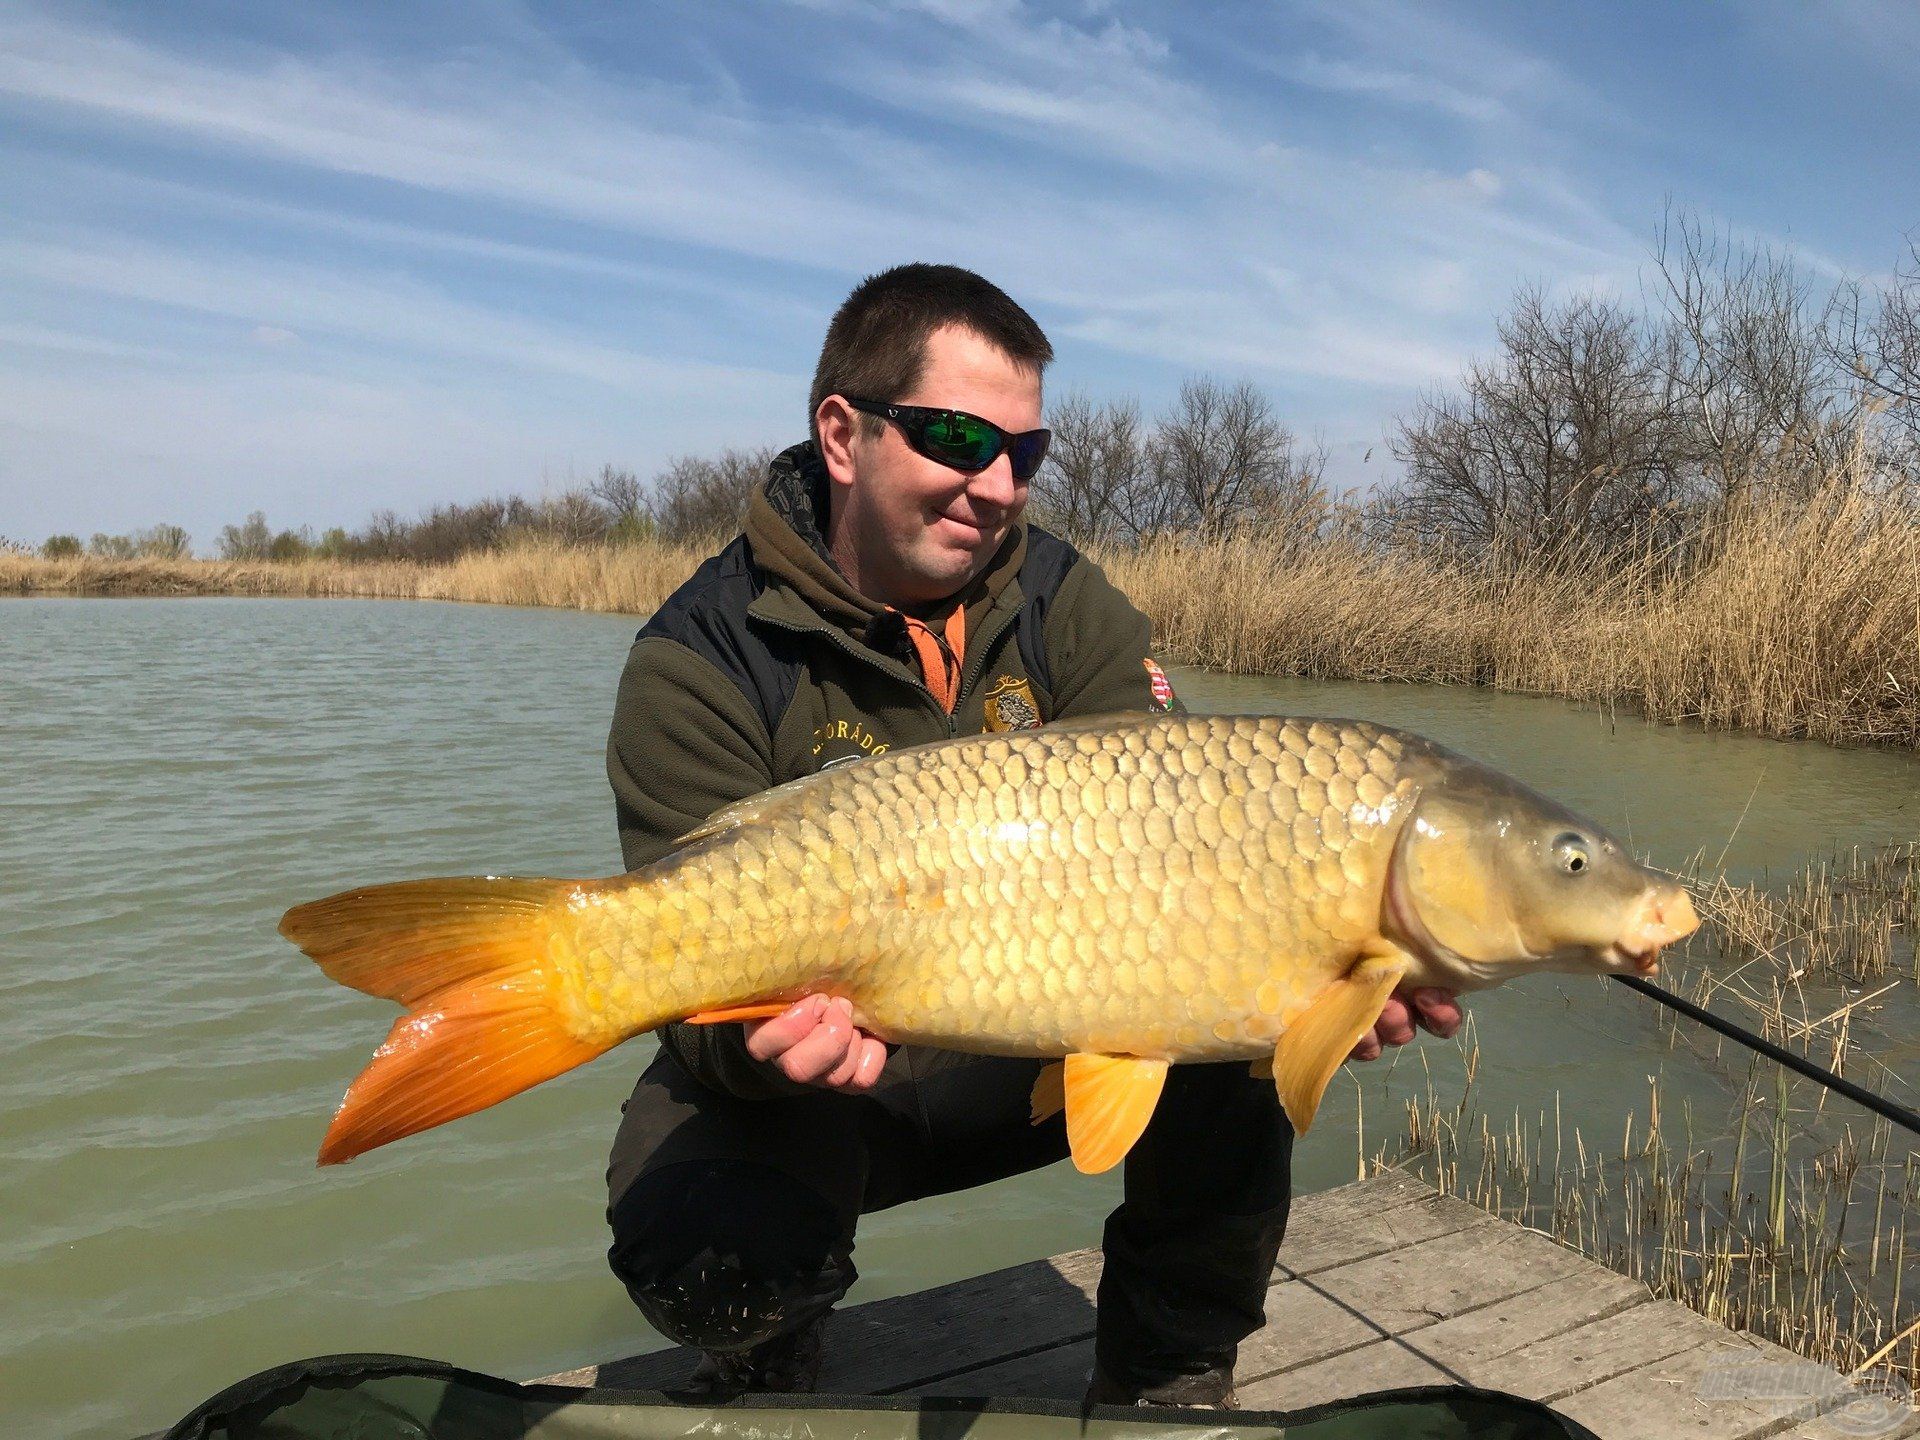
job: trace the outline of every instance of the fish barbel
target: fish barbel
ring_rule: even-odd
[[[1409,733],[1355,720],[1165,714],[1108,716],[935,743],[832,768],[720,810],[653,866],[611,879],[423,879],[354,890],[289,910],[279,927],[336,981],[409,1007],[341,1103],[319,1155],[328,1164],[493,1104],[670,1021],[749,1019],[816,991],[849,1000],[856,1025],[886,1040],[1010,1056],[1066,1057],[1035,1086],[1035,1119],[1064,1104],[1073,1159],[1090,1172],[1119,1162],[1150,1118],[1168,1063],[1246,1059],[1270,1064],[1289,1119],[1304,1134],[1331,1076],[1401,984],[1472,991],[1533,970],[1652,973],[1659,948],[1698,925],[1684,889],[1636,863],[1604,832],[1508,777]]]

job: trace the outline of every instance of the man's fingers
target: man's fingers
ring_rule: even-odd
[[[820,1083],[829,1088],[839,1089],[844,1088],[850,1083],[857,1073],[862,1056],[862,1049],[855,1036],[854,1043],[850,1044],[843,1059]]]
[[[847,1059],[822,1083],[831,1088],[851,1092],[868,1090],[877,1079],[886,1058],[885,1046],[877,1039],[857,1030],[853,1043],[849,1049]]]
[[[884,1043],[875,1037],[863,1035],[860,1044],[861,1055],[856,1075],[849,1085],[848,1089],[861,1090],[870,1089],[877,1081],[887,1059],[887,1051]]]
[[[1376,1027],[1368,1030],[1353,1047],[1349,1058],[1363,1062],[1377,1059],[1383,1051]]]
[[[844,1061],[857,1033],[852,1023],[850,1006],[837,999],[826,1004],[812,1033],[804,1037],[777,1059],[777,1065],[788,1078],[801,1083],[815,1083],[827,1079]]]
[[[811,995],[797,1001],[779,1016],[770,1019],[746,1022],[743,1028],[748,1054],[757,1060],[771,1060],[786,1053],[815,1029],[827,1002],[825,996]]]
[[[1437,987],[1422,987],[1412,992],[1418,1022],[1422,1027],[1443,1038],[1449,1038],[1457,1031],[1463,1020],[1463,1013],[1453,992]]]
[[[1414,1028],[1409,1007],[1405,1000],[1396,994],[1389,997],[1374,1027],[1378,1041],[1388,1045],[1403,1045],[1413,1038]]]

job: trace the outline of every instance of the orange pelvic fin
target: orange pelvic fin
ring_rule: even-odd
[[[1037,1077],[1030,1096],[1030,1123],[1037,1125],[1065,1108],[1066,1103],[1065,1084],[1065,1061],[1055,1061],[1045,1066]]]
[[[1333,982],[1280,1035],[1273,1063],[1273,1075],[1281,1101],[1296,1134],[1304,1135],[1311,1125],[1326,1086],[1362,1036],[1374,1025],[1393,991],[1406,972],[1411,959],[1397,952],[1364,957],[1347,975]]]
[[[1163,1088],[1168,1061],[1076,1052],[1065,1059],[1064,1092],[1069,1144],[1075,1166],[1084,1173],[1102,1173],[1121,1161],[1147,1126]]]
[[[398,1001],[409,1008],[348,1091],[321,1145],[320,1164],[331,1164],[489,1106],[597,1057],[617,1041],[578,1039],[566,1027],[545,957],[559,903],[578,892],[583,881],[490,879],[418,880],[351,891],[289,910],[280,932],[311,956],[332,979],[358,990]]]
[[[686,1017],[684,1024],[706,1025],[775,1017],[785,1013],[794,1002],[786,1001],[776,1003],[750,1004],[703,1011]]]

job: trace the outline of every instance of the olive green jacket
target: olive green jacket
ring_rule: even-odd
[[[1166,708],[1174,702],[1149,654],[1149,624],[1091,560],[1039,527],[1016,525],[984,572],[961,593],[923,618],[937,631],[956,603],[967,609],[960,684],[950,715],[926,685],[900,615],[856,592],[828,556],[825,543],[828,480],[810,441],[781,453],[751,501],[743,534],[700,567],[640,630],[620,681],[607,754],[624,862],[630,871],[651,864],[714,811],[769,787],[897,747],[1081,715]],[[662,1035],[695,1074],[710,1084],[749,1097],[786,1092],[783,1076],[745,1055],[739,1026],[669,1026]]]

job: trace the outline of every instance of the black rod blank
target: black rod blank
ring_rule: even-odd
[[[1637,977],[1614,974],[1613,979],[1733,1040],[1737,1041],[1840,1094],[1913,1133],[1920,1136],[1920,1113],[1857,1085],[1832,1072],[1657,985]]]

